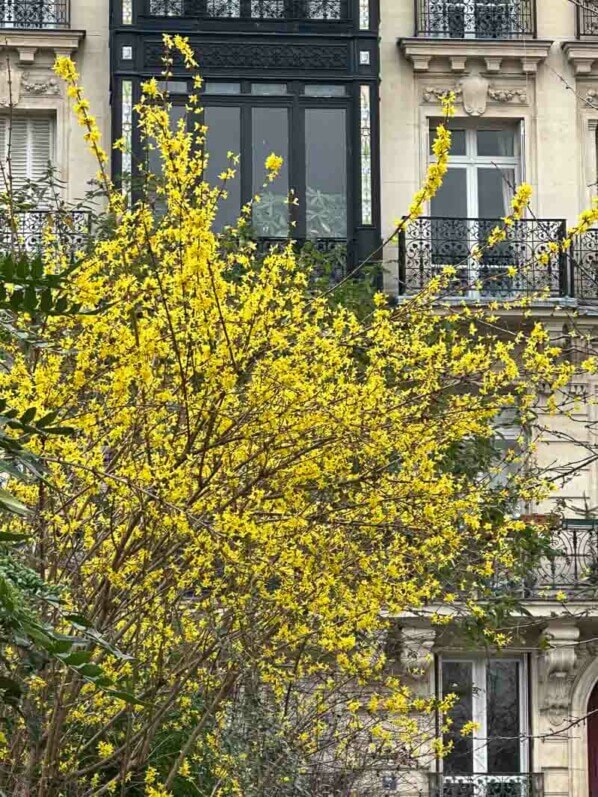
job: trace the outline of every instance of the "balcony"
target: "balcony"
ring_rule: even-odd
[[[91,224],[91,216],[89,212],[79,210],[58,212],[42,210],[34,210],[15,213],[15,225],[11,225],[4,212],[0,216],[0,253],[5,253],[18,249],[32,254],[42,250],[49,230],[58,239],[64,249],[73,254],[77,251],[85,249],[89,240]]]
[[[416,37],[435,38],[509,40],[535,37],[536,26],[534,0],[417,0],[416,11]]]
[[[598,37],[598,2],[595,0],[585,0],[585,2],[577,4],[577,34],[578,38],[593,37]]]
[[[188,17],[219,20],[224,19],[247,21],[349,21],[349,0],[147,0],[147,15],[151,17]]]
[[[493,775],[486,774],[462,775],[443,775],[434,773],[430,775],[430,797],[544,797],[543,774]]]
[[[447,265],[455,267],[456,275],[446,294],[451,297],[494,300],[511,300],[533,296],[544,299],[569,296],[571,263],[566,254],[551,254],[548,243],[562,240],[566,233],[566,221],[558,219],[528,219],[515,222],[508,228],[507,239],[481,255],[481,259],[474,258],[473,253],[477,247],[483,248],[492,230],[503,223],[501,219],[475,219],[428,217],[420,217],[399,235],[399,294],[406,295],[417,293]],[[547,266],[538,262],[539,256],[549,254]],[[511,275],[512,266],[516,268],[516,273]]]
[[[5,0],[0,5],[0,27],[4,29],[25,30],[54,30],[68,29],[70,25],[70,0]]]
[[[525,588],[526,595],[531,598],[548,599],[563,595],[569,598],[595,600],[598,595],[598,520],[567,519],[552,531],[550,543],[551,553],[543,559]]]

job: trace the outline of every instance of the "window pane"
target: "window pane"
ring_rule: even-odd
[[[346,238],[347,230],[346,122],[346,111],[342,109],[306,109],[305,114],[306,157],[306,198],[307,234],[309,238],[319,237]]]
[[[341,97],[346,96],[346,89],[344,85],[309,84],[304,87],[304,93],[306,96],[317,97]]]
[[[287,92],[287,85],[284,83],[254,83],[251,87],[251,93],[255,95],[269,96],[274,95],[285,95]]]
[[[241,84],[238,82],[227,82],[207,81],[204,86],[204,94],[224,94],[228,95],[233,94],[241,94]]]
[[[506,215],[513,195],[515,184],[515,174],[513,169],[499,169],[495,167],[477,169],[478,181],[478,210],[480,218],[500,218]]]
[[[238,155],[240,151],[240,107],[205,107],[205,122],[208,128],[206,143],[209,158],[206,170],[206,179],[212,186],[221,185],[219,175],[232,166],[226,153],[231,152]],[[235,225],[240,211],[241,197],[239,167],[235,167],[237,174],[232,180],[228,180],[226,184],[227,198],[221,199],[214,225],[216,231],[227,225]]]
[[[188,95],[188,86],[187,81],[157,81],[159,90],[171,94],[179,94]]]
[[[288,194],[289,190],[288,163],[288,113],[286,108],[253,108],[252,115],[253,194],[260,193],[261,201],[255,204],[253,210],[253,226],[256,234],[267,237],[284,237],[288,236],[289,220]],[[281,156],[285,161],[278,177],[264,188],[263,184],[266,176],[265,161],[271,153]]]
[[[520,662],[494,660],[487,663],[487,718],[488,740],[488,772],[492,774],[515,774],[520,772],[521,764],[521,744],[519,736],[521,732],[520,703],[519,685],[520,681]]]
[[[452,751],[443,759],[443,767],[445,774],[473,774],[473,740],[471,735],[462,736],[460,732],[465,723],[473,721],[473,701],[472,662],[442,662],[442,672],[443,697],[454,694],[458,697],[449,715],[453,723],[450,730],[445,736],[445,742],[452,742]]]
[[[466,155],[466,130],[451,130],[451,145],[450,156],[462,156]],[[430,129],[430,153],[432,153],[432,146],[436,136],[436,127],[434,124]]]
[[[514,154],[514,135],[513,130],[477,130],[477,152],[479,156],[503,156],[512,157]]]
[[[467,174],[465,169],[461,168],[449,168],[442,185],[436,195],[431,202],[431,215],[437,217],[444,217],[467,218],[468,214],[467,199]]]

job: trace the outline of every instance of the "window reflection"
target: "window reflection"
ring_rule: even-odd
[[[287,237],[289,232],[289,209],[288,198],[289,188],[288,165],[288,112],[286,108],[253,108],[252,114],[253,193],[260,195],[260,201],[255,204],[252,217],[255,234],[265,237]],[[265,162],[268,156],[273,153],[285,159],[279,175],[274,181],[263,186],[266,177]]]
[[[346,238],[347,230],[346,117],[345,109],[306,109],[305,116],[306,158],[306,194],[307,238],[323,237]]]

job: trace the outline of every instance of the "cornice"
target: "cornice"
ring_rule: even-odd
[[[77,50],[85,35],[85,30],[27,30],[13,31],[8,29],[2,29],[0,33],[0,49],[5,48],[18,50],[20,63],[24,65],[33,64],[37,50],[52,50],[57,55],[69,55]]]
[[[538,66],[548,55],[552,42],[548,40],[495,40],[412,38],[399,39],[398,44],[403,53],[412,63],[415,72],[424,73],[429,71],[432,60],[436,58],[444,58],[449,60],[452,72],[458,73],[466,71],[467,60],[472,58],[484,60],[487,73],[495,74],[500,72],[503,60],[518,60],[523,73],[532,74],[536,72]]]
[[[576,76],[587,75],[591,73],[594,62],[598,62],[598,40],[594,41],[584,41],[577,40],[573,41],[567,41],[562,43],[562,48],[568,60],[573,66]]]

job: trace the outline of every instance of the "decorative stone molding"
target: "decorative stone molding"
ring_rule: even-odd
[[[22,92],[31,95],[59,95],[61,91],[58,80],[50,74],[46,75],[33,75],[28,72],[22,72],[21,86]]]
[[[585,97],[585,102],[592,107],[598,110],[598,89],[587,89]]]
[[[81,41],[85,35],[84,31],[63,30],[25,31],[14,32],[4,29],[0,37],[0,51],[7,48],[18,51],[19,63],[23,66],[30,66],[34,63],[37,52],[41,50],[48,50],[53,51],[55,55],[70,55],[77,50]]]
[[[578,652],[577,648],[580,635],[580,629],[573,623],[563,624],[554,622],[548,625],[543,632],[542,641],[546,648],[541,656],[539,673],[543,688],[543,697],[541,703],[541,710],[547,713],[552,723],[557,725],[563,722],[570,713],[570,707],[572,687],[577,671]]]
[[[598,42],[589,40],[587,41],[575,41],[563,42],[562,48],[567,58],[572,65],[576,76],[584,75],[588,75],[592,72],[595,62],[598,67]]]
[[[6,107],[18,104],[20,99],[22,78],[22,73],[20,69],[16,68],[10,72],[6,69],[0,70],[0,107]]]
[[[542,40],[503,41],[409,38],[399,39],[398,44],[404,54],[412,63],[415,72],[429,72],[434,61],[440,59],[448,59],[451,72],[461,73],[466,71],[468,61],[472,59],[482,60],[489,74],[498,74],[504,61],[515,61],[523,74],[535,74],[539,65],[548,55],[551,42]]]
[[[464,78],[452,87],[436,87],[426,86],[423,90],[422,98],[424,103],[438,104],[446,93],[452,91],[458,101],[463,102],[465,112],[473,116],[483,115],[488,103],[526,105],[529,101],[526,89],[500,88],[493,86],[482,76],[475,73]]]
[[[400,663],[404,672],[412,678],[422,682],[428,675],[433,662],[433,649],[435,641],[435,631],[431,629],[402,628],[401,632]]]
[[[529,100],[527,92],[525,89],[500,89],[490,87],[488,91],[488,98],[497,103],[505,103],[528,104]]]

